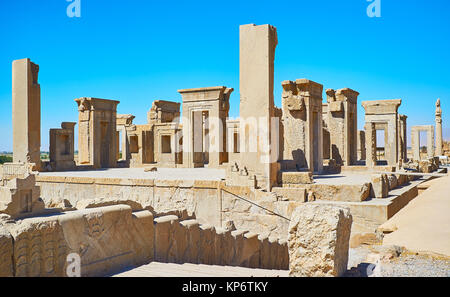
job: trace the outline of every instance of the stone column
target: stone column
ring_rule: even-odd
[[[366,140],[365,131],[358,131],[357,137],[358,147],[358,160],[366,160]]]
[[[399,159],[405,162],[406,162],[407,158],[407,116],[405,115],[399,115],[399,122],[398,126],[399,130],[398,137],[398,155]]]
[[[370,168],[376,166],[377,159],[376,152],[377,145],[376,136],[376,127],[375,123],[366,123],[364,127],[365,131],[366,147],[366,166]]]
[[[437,99],[436,106],[436,114],[435,112],[436,120],[435,118],[436,124],[436,155],[438,156],[442,156],[443,154],[443,147],[442,128],[442,111],[440,103],[440,99]]]
[[[418,161],[420,161],[420,132],[416,127],[412,127],[411,130],[411,134],[412,152],[413,160]]]
[[[38,83],[38,78],[39,66],[31,62],[27,57],[26,59],[17,60],[13,61],[12,68],[12,107],[13,129],[13,163],[34,163],[39,171],[41,162],[40,159],[40,103],[40,86]]]
[[[434,136],[435,130],[433,126],[429,126],[427,130],[427,155],[429,160],[435,156],[435,151],[434,147],[435,141],[435,134]]]
[[[262,188],[270,189],[276,183],[277,171],[277,160],[270,159],[272,133],[279,133],[271,130],[271,120],[275,115],[274,96],[273,92],[274,86],[274,67],[275,49],[277,45],[277,33],[276,28],[270,25],[263,25],[257,26],[253,24],[240,26],[240,110],[241,166],[246,168],[252,174],[256,176],[259,184]],[[246,138],[251,136],[255,136],[256,142],[253,149],[249,150],[248,143],[251,148],[252,144]]]

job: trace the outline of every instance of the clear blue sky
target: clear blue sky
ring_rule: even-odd
[[[135,123],[142,124],[146,122],[146,113],[155,99],[181,101],[177,89],[223,85],[235,88],[231,98],[230,117],[239,116],[239,24],[271,24],[277,27],[279,44],[276,51],[275,70],[275,103],[281,107],[281,80],[306,78],[322,83],[325,88],[353,88],[361,93],[359,103],[364,100],[403,98],[400,112],[409,116],[408,125],[434,124],[435,101],[440,96],[444,115],[444,138],[450,139],[450,0],[381,0],[381,18],[369,18],[365,10],[370,3],[365,0],[301,0],[282,2],[273,0],[207,1],[158,1],[144,0],[124,1],[102,0],[81,0],[81,18],[70,18],[65,14],[69,3],[64,0],[0,0],[0,150],[12,151],[11,88],[11,64],[13,60],[28,57],[40,66],[42,150],[48,150],[48,129],[60,127],[61,121],[78,121],[75,98],[85,96],[120,100],[118,113],[131,113],[136,116]],[[359,129],[363,127],[364,111],[360,105],[358,112]]]

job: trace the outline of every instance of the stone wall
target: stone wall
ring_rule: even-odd
[[[154,233],[152,212],[146,211],[132,213],[131,207],[124,205],[115,205],[106,207],[89,209],[45,216],[28,218],[15,221],[6,221],[2,216],[1,237],[0,242],[5,242],[1,247],[0,255],[9,254],[13,264],[13,269],[8,273],[3,264],[0,270],[6,276],[66,276],[66,270],[68,265],[67,256],[72,253],[80,255],[81,265],[80,271],[82,276],[101,276],[130,267],[147,263],[153,259]],[[8,236],[12,237],[12,248],[7,244]]]
[[[6,215],[2,215],[0,223],[0,276],[65,276],[68,267],[67,256],[73,253],[80,255],[81,265],[81,276],[103,276],[154,261],[180,263],[188,262],[202,264],[228,265],[272,269],[288,269],[288,259],[286,242],[239,230],[231,231],[200,224],[195,220],[180,221],[177,216],[171,215],[155,218],[149,210],[134,211],[127,205],[115,205],[60,213],[49,216],[26,218],[22,220],[12,221]]]
[[[244,187],[231,187],[220,181],[168,181],[144,179],[118,179],[42,176],[36,176],[37,183],[41,188],[41,196],[47,207],[75,208],[80,209],[95,206],[102,206],[120,203],[130,205],[134,210],[151,209],[156,214],[160,214],[186,210],[188,216],[194,217],[202,224],[210,224],[220,228],[226,221],[232,221],[237,228],[251,231],[260,234],[266,234],[278,238],[286,238],[288,221],[274,214],[274,212],[288,219],[294,208],[304,201],[302,189],[296,189],[293,196],[298,195],[301,199],[290,201],[284,201],[274,193],[269,193]],[[262,205],[265,209],[258,207],[252,203]]]
[[[176,215],[162,216],[155,219],[155,261],[161,262],[182,263],[186,262],[199,264],[237,266],[254,268],[277,269],[288,269],[288,264],[289,260],[287,252],[287,241],[279,240],[275,238],[259,235],[255,233],[246,231],[238,230],[233,231],[215,227],[205,224],[200,224],[195,220],[188,220],[180,221]]]

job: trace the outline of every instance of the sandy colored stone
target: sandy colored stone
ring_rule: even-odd
[[[396,175],[394,175],[390,174],[392,175],[387,175],[388,182],[389,188],[389,190],[395,189],[398,185],[398,181]]]
[[[313,179],[312,172],[307,171],[309,172],[280,172],[280,181],[283,185],[284,186],[294,185],[305,184],[311,184],[313,183]]]
[[[13,255],[13,244],[12,237],[9,232],[5,229],[0,227],[0,277],[9,277],[13,276],[13,261],[12,263]]]
[[[389,180],[387,175],[385,174],[373,174],[371,178],[371,196],[377,198],[386,198],[389,194]]]
[[[371,186],[370,183],[364,182],[366,183],[351,185],[353,184],[345,185],[314,184],[310,185],[309,188],[313,193],[316,200],[339,201],[357,201],[359,202],[364,201],[370,197]]]
[[[119,101],[88,97],[76,98],[75,100],[78,106],[79,115],[78,126],[79,133],[78,142],[78,164],[90,165],[94,168],[103,168],[116,167],[117,163],[117,143],[116,122],[117,118],[116,113],[117,106],[120,102]]]
[[[12,68],[12,108],[13,130],[13,163],[31,163],[36,165],[36,169],[40,169],[40,151],[41,141],[40,137],[41,119],[41,109],[40,86],[38,82],[39,65],[32,62],[27,58],[13,61]]]
[[[7,182],[5,186],[0,186],[0,213],[5,213],[15,218],[41,212],[46,207],[43,201],[40,197],[40,188],[35,185],[35,175],[29,175],[25,178],[16,178]]]
[[[276,184],[278,169],[277,158],[270,158],[270,153],[277,144],[272,142],[271,136],[278,131],[272,131],[271,119],[275,117],[275,110],[273,88],[274,90],[274,69],[275,51],[278,41],[276,28],[270,25],[259,25],[249,24],[240,26],[240,50],[239,54],[240,72],[240,84],[239,88],[240,94],[240,153],[239,168],[246,168],[256,179],[259,187],[270,190],[272,186]]]
[[[289,250],[289,262],[290,276],[304,276],[308,277],[327,276],[342,276],[347,268],[350,233],[352,222],[352,218],[349,209],[339,207],[324,205],[305,204],[297,208],[292,215],[289,230],[288,246]]]
[[[323,86],[316,82],[306,79],[298,79],[294,81],[282,81],[283,90],[282,97],[282,114],[283,148],[281,166],[281,170],[291,171],[303,169],[308,169],[312,172],[322,172],[323,166],[323,149],[322,96]]]

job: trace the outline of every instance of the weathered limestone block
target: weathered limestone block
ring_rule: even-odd
[[[16,178],[7,182],[6,186],[0,186],[0,213],[4,213],[14,217],[18,217],[31,214],[32,213],[37,213],[41,211],[46,207],[40,196],[40,191],[39,187],[35,185],[35,175],[29,175],[24,178]]]
[[[222,249],[222,258],[221,265],[231,265],[233,258],[235,250],[235,243],[234,238],[231,233],[232,233],[232,230],[226,230],[223,234],[223,244],[224,242]]]
[[[279,197],[279,200],[287,201],[306,202],[307,195],[306,190],[305,188],[291,187],[274,187],[273,189],[272,187],[272,192],[276,193],[277,197]]]
[[[373,174],[371,178],[372,189],[371,192],[371,196],[377,198],[384,198],[388,197],[389,191],[389,180],[387,175],[385,174]]]
[[[82,276],[103,276],[115,272],[120,271],[128,267],[132,267],[146,264],[153,260],[153,247],[154,243],[153,226],[153,215],[148,211],[132,213],[131,207],[124,205],[106,206],[105,207],[75,211],[59,216],[58,221],[62,228],[64,234],[64,238],[69,252],[76,252],[80,254],[81,258],[81,272]]]
[[[234,242],[234,252],[233,257],[231,263],[232,266],[240,266],[241,264],[241,257],[243,249],[244,237],[244,233],[246,233],[246,231],[240,230],[236,230],[231,232]]]
[[[396,176],[394,175],[388,175],[387,178],[388,178],[389,190],[395,189],[398,185],[398,181]]]
[[[306,171],[308,172],[280,172],[280,183],[284,186],[291,186],[305,184],[312,184],[313,182],[313,177],[312,172]]]
[[[365,201],[370,195],[370,190],[371,188],[370,183],[365,183],[361,185],[338,185],[316,184],[310,185],[310,189],[314,194],[316,200],[342,201],[353,201],[358,202]],[[308,197],[308,201],[310,200]]]
[[[314,204],[306,204],[297,208],[291,218],[288,243],[289,253],[289,262],[290,276],[304,276],[308,277],[329,276],[342,276],[347,269],[349,245],[352,217],[349,209],[335,206]]]
[[[199,255],[199,263],[202,264],[210,265],[214,263],[215,256],[214,245],[214,240],[216,235],[215,232],[214,227],[206,224],[202,225],[200,225],[200,232]]]
[[[241,257],[241,260],[242,266],[252,268],[258,268],[260,265],[259,261],[260,259],[260,246],[261,242],[258,239],[258,234],[252,232],[248,232],[244,234],[244,242],[243,249]]]
[[[271,254],[269,238],[267,234],[260,234],[259,236],[258,234],[258,239],[260,242],[260,251],[259,255],[260,257],[259,261],[260,265],[260,268],[265,269],[270,269],[270,260]]]
[[[172,248],[174,242],[173,237],[173,231],[176,227],[174,225],[178,224],[178,217],[174,215],[169,215],[154,219],[155,227],[155,261],[162,262],[168,262],[170,258],[174,258],[170,255],[173,255],[173,246]]]
[[[408,176],[403,174],[396,174],[397,182],[399,187],[404,185],[409,182]],[[400,171],[398,172],[404,173],[407,171],[403,169],[401,169],[397,171]]]
[[[150,211],[146,210],[136,211],[132,213],[132,223],[127,230],[131,235],[132,241],[137,243],[134,246],[135,260],[133,260],[137,263],[145,263],[149,262],[153,259],[154,253],[154,222],[153,215]]]
[[[188,250],[189,240],[189,235],[181,222],[177,221],[171,226],[173,227],[170,239],[172,243],[172,250],[171,248],[172,253],[170,253],[168,258],[168,262],[173,263],[185,263],[186,259],[186,254]]]
[[[65,276],[65,267],[66,257],[69,253],[69,249],[61,225],[57,219],[51,218],[44,219],[40,218],[33,218],[21,221],[20,224],[13,226],[10,231],[14,241],[14,250],[13,259],[15,276],[20,277],[57,276]],[[81,224],[80,228],[85,227]],[[76,252],[82,252],[81,250]]]
[[[287,240],[281,239],[277,241],[279,245],[278,250],[278,262],[276,268],[281,270],[285,270],[289,269],[289,253],[288,244]]]
[[[224,256],[225,236],[226,230],[222,228],[214,227],[214,232],[215,232],[213,248],[214,248],[215,259],[213,260],[213,264],[216,265],[223,265],[222,262],[224,261],[223,256]]]
[[[187,239],[187,249],[184,255],[184,262],[197,264],[198,262],[199,249],[200,237],[200,229],[198,221],[193,219],[191,220],[187,220],[180,222],[183,228],[186,233]]]
[[[132,214],[130,207],[125,205],[113,206],[70,212],[52,216],[27,218],[10,225],[8,227],[14,240],[14,266],[15,276],[66,276],[67,258],[68,254],[77,253],[80,257],[81,263],[81,276],[104,276],[121,270],[128,267],[143,265],[153,260],[153,247],[154,243],[153,224],[153,215],[148,211],[143,211]]]
[[[113,199],[109,200],[103,199],[83,199],[85,200],[81,200],[76,203],[76,209],[85,209],[101,207],[115,205],[123,204],[124,205],[129,205],[132,209],[134,211],[144,210],[142,204],[137,201],[126,199],[127,200]]]
[[[269,267],[270,267],[273,269],[277,267],[278,267],[279,263],[278,258],[278,250],[280,247],[278,242],[278,238],[274,237],[275,236],[270,236],[268,239],[269,243],[270,255]]]
[[[6,230],[2,228],[1,230],[0,228],[0,277],[12,277],[13,275],[13,261],[12,263],[13,255],[13,243],[12,238],[9,232]]]

